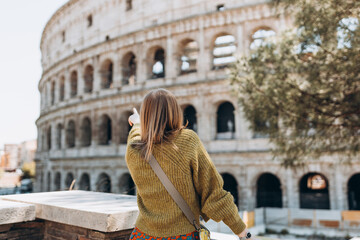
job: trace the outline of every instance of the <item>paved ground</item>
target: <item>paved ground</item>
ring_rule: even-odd
[[[348,240],[350,239],[341,237],[340,238],[334,237],[326,237],[314,236],[302,237],[290,235],[280,235],[268,234],[270,235],[266,235],[266,237],[269,237],[277,239],[286,240]],[[350,240],[352,240],[360,240],[360,238],[354,238]]]

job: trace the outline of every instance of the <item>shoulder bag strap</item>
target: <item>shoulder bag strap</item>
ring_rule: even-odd
[[[200,226],[198,225],[195,217],[189,206],[181,195],[171,182],[157,161],[153,155],[152,156],[151,154],[149,163],[155,173],[170,195],[185,215],[190,222],[194,226],[197,231],[200,231]]]

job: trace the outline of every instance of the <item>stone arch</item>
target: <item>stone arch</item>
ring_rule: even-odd
[[[151,79],[164,78],[165,76],[165,69],[166,71],[165,64],[165,51],[162,47],[158,46],[154,46],[156,47],[153,47],[149,50],[148,55],[149,63],[148,61],[149,67],[149,78]]]
[[[136,195],[136,190],[135,185],[131,176],[129,173],[126,173],[122,175],[119,180],[119,190],[120,194],[135,195]]]
[[[57,149],[61,149],[62,147],[62,135],[63,125],[60,123],[58,123],[56,127],[56,147]]]
[[[65,96],[65,77],[63,76],[61,76],[60,79],[59,95],[59,100],[62,101],[64,100]]]
[[[110,145],[112,141],[112,121],[110,117],[106,114],[104,114],[100,117],[99,128],[99,145]]]
[[[98,178],[96,185],[96,191],[100,192],[104,192],[111,193],[111,179],[108,174],[104,173],[101,173]]]
[[[252,50],[264,45],[265,39],[276,35],[276,32],[271,28],[266,26],[262,26],[260,27],[256,27],[258,28],[254,29],[250,37],[250,49],[252,49]]]
[[[216,138],[219,139],[233,139],[235,134],[235,112],[234,114],[235,109],[232,103],[227,101],[220,104],[217,110],[216,116],[217,122],[217,133]]]
[[[83,173],[80,178],[79,187],[80,190],[92,191],[91,190],[90,177],[88,173]]]
[[[347,184],[348,192],[348,198],[349,210],[360,210],[360,173],[359,173],[352,175]]]
[[[282,208],[282,194],[281,183],[278,177],[271,173],[264,173],[262,174],[261,174],[257,181],[257,202],[256,207],[273,207]]]
[[[221,175],[223,179],[224,183],[224,187],[223,185],[224,190],[225,190],[231,193],[234,198],[234,201],[237,207],[238,206],[239,206],[238,188],[238,184],[236,180],[231,174],[227,173],[222,173]]]
[[[84,78],[84,92],[87,93],[91,93],[93,91],[94,73],[94,69],[92,65],[88,65],[85,67]]]
[[[313,209],[330,209],[329,190],[329,186],[327,178],[323,174],[315,172],[310,172],[302,177],[300,181],[300,187],[299,185],[300,193],[300,208]]]
[[[66,144],[68,148],[74,148],[75,146],[75,137],[76,131],[75,124],[74,120],[70,120],[67,125],[66,132]]]
[[[124,55],[122,62],[122,85],[134,85],[136,81],[136,65],[137,67],[136,61],[136,57],[134,53],[132,52],[128,52],[128,53]]]
[[[77,71],[73,71],[71,72],[70,81],[70,85],[71,89],[70,90],[70,95],[71,97],[75,97],[77,94],[78,88],[77,84],[78,80],[78,76]]]
[[[178,60],[179,64],[180,74],[185,74],[198,71],[197,70],[197,61],[199,54],[199,48],[198,44],[195,40],[191,39],[186,39],[182,41],[181,40],[179,51],[180,55]]]
[[[80,139],[81,145],[82,147],[86,147],[91,145],[92,136],[92,132],[91,121],[89,117],[85,117],[82,121],[80,129],[81,130]]]
[[[228,33],[221,33],[216,36],[213,44],[212,55],[213,58],[212,63],[213,67],[211,67],[215,70],[224,68],[228,66],[236,61],[235,55],[236,49],[236,40],[234,36]]]
[[[67,173],[65,180],[65,187],[66,189],[70,189],[70,187],[74,179],[74,177],[73,173],[69,172],[70,173]]]
[[[101,65],[100,73],[101,75],[101,88],[104,89],[108,89],[113,87],[113,63],[110,59],[106,59]]]
[[[51,190],[51,174],[50,170],[47,174],[47,191],[50,192]]]
[[[54,180],[55,191],[57,191],[61,190],[61,174],[60,172],[56,172]]]
[[[196,113],[197,115],[196,109],[191,105],[187,105],[184,109],[183,113],[184,117],[184,124],[188,123],[187,128],[190,129],[195,130],[193,131],[197,132],[197,118]]]
[[[131,114],[132,116],[132,112],[128,111],[126,111],[122,113],[119,119],[119,138],[120,144],[126,144],[127,142],[127,138],[129,133],[131,129],[131,127],[128,122],[128,119]]]
[[[52,128],[53,127],[49,126],[46,133],[47,144],[46,147],[47,145],[47,150],[51,150],[52,144]]]

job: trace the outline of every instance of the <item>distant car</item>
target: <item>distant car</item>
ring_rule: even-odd
[[[23,179],[22,181],[21,179],[20,192],[21,193],[31,193],[33,190],[33,183],[31,179]]]

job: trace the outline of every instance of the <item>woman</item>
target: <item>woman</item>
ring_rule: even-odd
[[[197,232],[168,193],[152,169],[148,162],[152,154],[175,187],[180,193],[198,220],[200,215],[206,221],[210,218],[218,222],[222,220],[236,234],[240,237],[244,237],[247,232],[246,226],[241,219],[231,194],[223,189],[223,181],[216,169],[203,145],[195,132],[184,127],[182,112],[173,94],[163,88],[152,91],[146,95],[142,103],[140,117],[134,108],[134,114],[129,117],[129,124],[133,126],[129,134],[126,156],[126,161],[132,177],[137,187],[137,201],[139,209],[139,215],[136,222],[136,227],[133,232],[130,239],[200,239]]]

